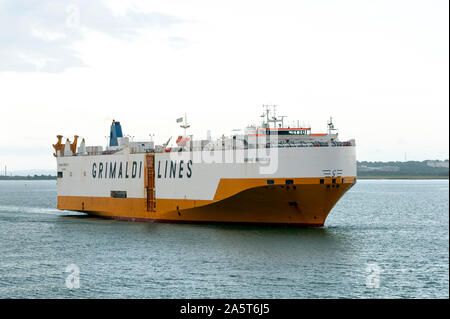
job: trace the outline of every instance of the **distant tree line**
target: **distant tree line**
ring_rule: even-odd
[[[418,176],[424,176],[449,177],[449,167],[433,167],[427,164],[430,161],[418,161],[396,162],[369,162],[365,161],[359,162],[358,160],[357,165],[357,176],[409,176],[413,177]]]

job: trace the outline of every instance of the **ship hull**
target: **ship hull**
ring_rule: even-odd
[[[84,212],[91,215],[130,221],[197,223],[246,223],[285,224],[301,226],[323,226],[328,215],[336,203],[356,183],[356,164],[354,147],[309,147],[277,150],[276,156],[270,159],[269,164],[277,164],[268,171],[266,164],[256,160],[252,162],[246,157],[244,162],[213,162],[195,159],[195,155],[205,155],[186,152],[181,154],[127,154],[87,156],[58,157],[58,209]],[[224,151],[216,154],[232,157],[237,153]]]
[[[320,179],[308,179],[302,183],[286,185],[280,184],[253,187],[222,200],[216,201],[181,200],[156,199],[156,207],[160,207],[160,211],[152,212],[147,211],[147,203],[145,199],[131,198],[87,197],[72,196],[66,197],[62,196],[58,198],[58,208],[84,212],[90,215],[128,221],[151,222],[200,223],[242,223],[279,224],[297,226],[322,227],[328,215],[338,201],[356,182],[354,177],[335,179],[322,179],[324,184],[320,184]]]

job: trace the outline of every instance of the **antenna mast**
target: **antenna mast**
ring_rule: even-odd
[[[185,134],[187,134],[186,130],[191,126],[189,125],[188,125],[186,113],[185,112],[184,123],[185,124],[179,126],[184,129],[184,134],[185,138],[187,135]]]
[[[270,128],[270,123],[273,123],[274,128],[277,128],[277,123],[281,122],[281,126],[284,127],[284,118],[288,117],[286,116],[279,116],[277,119],[276,113],[276,109],[277,105],[263,105],[263,106],[265,109],[265,114],[262,115],[262,117],[266,116],[266,123],[263,123],[266,128]],[[270,107],[274,108],[273,109],[271,118],[270,116]]]
[[[333,131],[336,131],[337,129],[336,130],[332,121],[332,117],[330,117],[330,119],[328,123],[327,122],[328,128],[328,134],[333,134]]]

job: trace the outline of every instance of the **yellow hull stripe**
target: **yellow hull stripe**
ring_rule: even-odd
[[[99,197],[58,196],[58,209],[82,211],[90,214],[118,219],[175,222],[227,222],[260,223],[280,223],[319,226],[323,225],[327,216],[335,204],[344,193],[353,186],[356,180],[353,176],[343,178],[336,178],[334,184],[332,178],[325,178],[322,185],[319,178],[305,179],[293,179],[293,184],[286,185],[286,179],[274,179],[274,185],[267,185],[267,179],[246,179],[242,180],[222,179],[219,184],[214,200],[162,199],[156,199],[156,212],[148,212],[146,198],[121,198]]]

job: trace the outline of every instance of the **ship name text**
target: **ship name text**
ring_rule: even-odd
[[[104,179],[124,178],[128,179],[129,178],[135,179],[136,178],[141,178],[142,175],[143,163],[142,161],[134,161],[130,162],[101,162],[92,164],[92,177],[99,179],[106,178]]]
[[[166,160],[164,161],[158,161],[157,166],[157,179],[164,178],[191,178],[192,174],[192,166],[193,162],[190,160],[186,162],[182,160],[178,161],[173,161]]]

